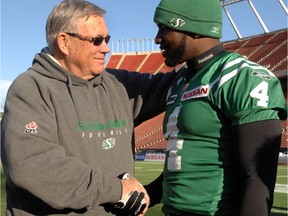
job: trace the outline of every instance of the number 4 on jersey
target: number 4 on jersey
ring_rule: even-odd
[[[257,104],[257,106],[266,107],[268,106],[269,97],[268,94],[268,83],[265,81],[263,81],[258,85],[250,92],[250,96],[254,98],[258,99]]]

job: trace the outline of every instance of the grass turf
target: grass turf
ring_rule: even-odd
[[[135,175],[143,185],[147,184],[153,180],[158,177],[162,170],[163,166],[163,162],[143,162],[137,161],[135,168]],[[271,216],[284,216],[288,215],[287,202],[287,188],[285,193],[274,192],[274,202],[272,210]],[[6,205],[5,178],[2,167],[1,168],[1,209],[1,216],[4,216],[5,214]],[[278,167],[277,180],[276,185],[283,185],[287,187],[287,166],[283,165],[279,165]],[[148,213],[144,216],[162,216],[161,209],[162,205],[160,204],[149,209]]]

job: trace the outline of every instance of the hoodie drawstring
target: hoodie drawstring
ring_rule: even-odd
[[[104,79],[102,83],[101,84],[101,85],[103,88],[105,92],[108,99],[110,105],[113,111],[114,119],[116,121],[117,121],[117,117],[115,109],[114,104],[110,96],[108,89],[106,85],[105,80]]]
[[[75,98],[75,94],[73,88],[72,81],[70,76],[66,76],[68,77],[68,86],[69,92],[75,108],[76,112],[78,118],[79,126],[83,126],[83,120],[82,122],[80,111],[81,113],[80,109],[80,106],[78,104],[76,99]]]

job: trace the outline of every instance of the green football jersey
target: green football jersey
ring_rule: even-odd
[[[185,78],[185,74],[189,73],[187,68],[183,67],[179,72],[184,75],[171,88],[167,97],[167,105],[163,125],[164,135],[168,142],[164,167],[163,196],[162,200],[164,212],[175,213],[180,210],[186,212],[192,212],[196,214],[213,215],[232,215],[234,204],[238,198],[239,190],[237,183],[232,148],[232,127],[258,121],[270,119],[285,119],[287,114],[287,107],[280,82],[274,74],[263,67],[242,57],[238,54],[225,51],[218,55],[188,81]]]

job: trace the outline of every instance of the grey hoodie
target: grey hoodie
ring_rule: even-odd
[[[108,70],[89,81],[77,77],[65,70],[48,55],[44,51],[36,55],[31,68],[16,79],[9,89],[1,125],[1,159],[7,178],[6,186],[7,196],[7,215],[113,215],[109,211],[109,204],[118,201],[121,197],[121,184],[117,176],[124,172],[128,172],[133,175],[134,169],[133,146],[133,128],[138,124],[164,111],[166,91],[177,73],[151,75],[117,70]]]

